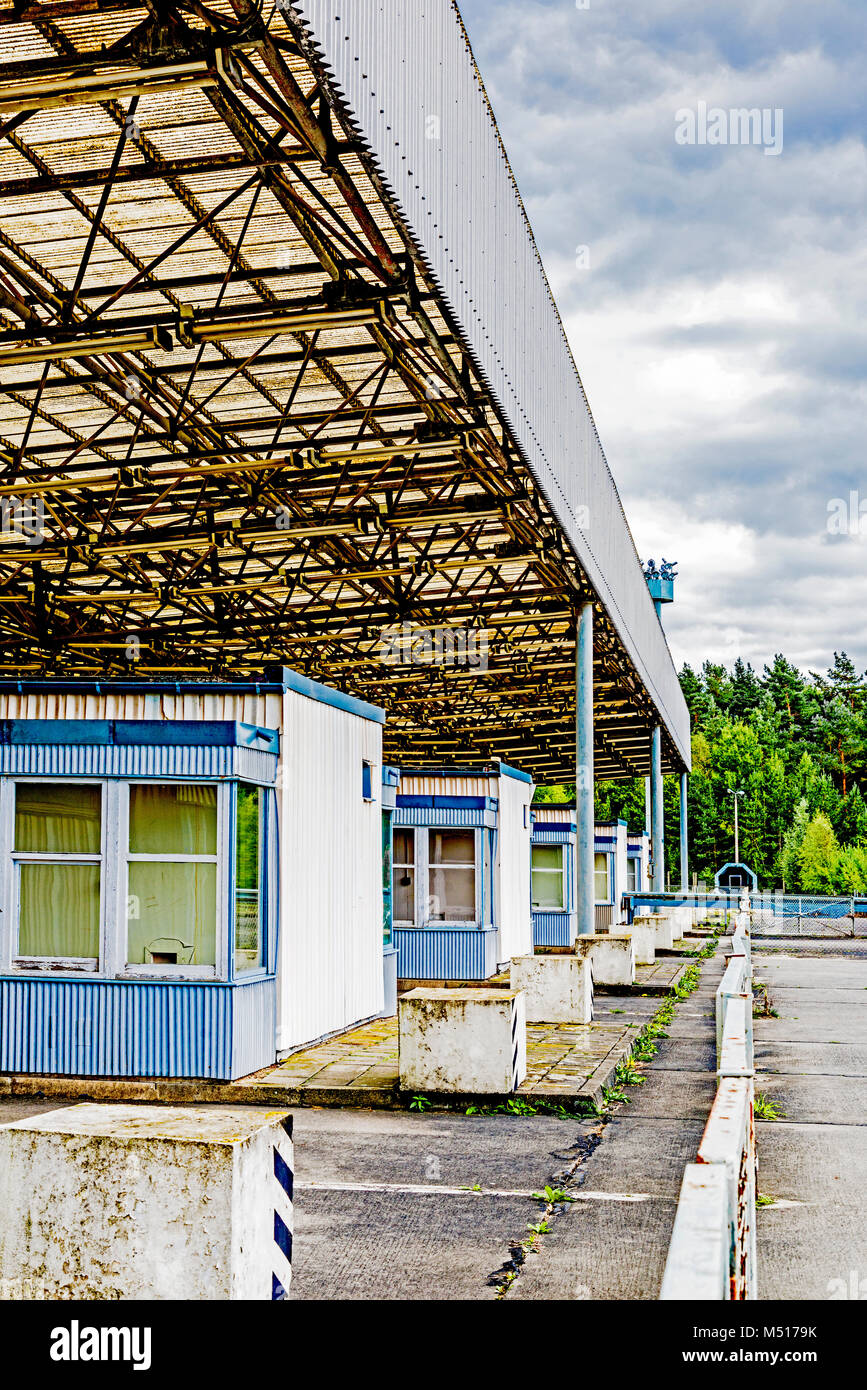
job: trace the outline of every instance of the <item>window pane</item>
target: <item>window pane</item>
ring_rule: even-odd
[[[130,789],[130,813],[129,848],[131,853],[189,855],[216,855],[217,831],[217,787],[212,785],[133,785]]]
[[[413,922],[415,917],[415,870],[404,866],[395,866],[393,880],[394,916],[395,920]]]
[[[430,920],[471,921],[475,919],[475,870],[471,867],[432,867],[430,871],[430,891],[429,916]]]
[[[473,831],[430,831],[430,864],[458,863],[463,864],[475,864],[475,835]]]
[[[132,862],[129,867],[128,932],[128,963],[133,964],[169,964],[215,965],[216,944],[216,865],[149,862]]]
[[[414,831],[405,829],[394,829],[394,845],[393,852],[395,865],[400,864],[414,864]]]
[[[603,853],[594,855],[595,897],[597,901],[606,902],[610,901],[608,865],[608,855]]]
[[[627,859],[627,890],[631,892],[638,891],[638,860],[634,858]]]
[[[236,874],[235,911],[235,974],[261,967],[264,963],[264,935],[262,929],[262,906],[260,877],[262,788],[238,785],[237,796]]]
[[[562,846],[534,846],[531,851],[533,869],[553,869],[560,870],[562,866]]]
[[[18,955],[25,956],[82,959],[99,958],[100,868],[99,864],[22,864],[19,868],[19,916]]]
[[[101,787],[82,784],[39,784],[18,782],[15,788],[15,851],[81,854],[99,854],[101,847]]]
[[[563,895],[563,874],[558,872],[539,870],[534,870],[532,877],[532,903],[535,908],[551,911],[563,910],[564,906]]]

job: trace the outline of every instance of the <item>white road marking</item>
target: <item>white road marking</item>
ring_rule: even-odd
[[[487,1196],[517,1198],[531,1198],[535,1195],[534,1191],[460,1187],[452,1187],[435,1184],[398,1184],[371,1182],[301,1182],[295,1181],[295,1190],[348,1192],[395,1193],[414,1195],[430,1194],[462,1196]],[[639,1193],[614,1193],[576,1190],[567,1193],[575,1201],[641,1202],[652,1199],[653,1194]]]

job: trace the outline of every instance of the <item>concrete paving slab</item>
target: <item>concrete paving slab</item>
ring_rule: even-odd
[[[782,1115],[799,1123],[820,1124],[867,1125],[867,1106],[865,1100],[867,1085],[864,1077],[840,1076],[797,1076],[789,1074],[768,1074],[761,1072],[757,1075],[756,1089],[764,1094]]]
[[[847,1075],[867,1077],[867,1047],[856,1045],[843,1045],[839,1043],[777,1042],[757,1037],[755,1043],[755,1059],[757,1068],[764,1073],[790,1073],[794,1075]]]
[[[629,1109],[631,1117],[643,1117],[706,1120],[716,1093],[716,1075],[705,1071],[666,1070],[662,1077],[656,1069],[644,1086],[627,1088],[630,1099]]]
[[[645,1300],[658,1298],[676,1207],[676,1196],[669,1199],[654,1199],[636,1203],[574,1203],[543,1240],[539,1254],[528,1259],[508,1295],[508,1301],[583,1300]]]
[[[828,1299],[832,1293],[831,1281],[842,1280],[847,1285],[854,1270],[857,1282],[867,1277],[867,1233],[863,1212],[864,1183],[867,1176],[867,1129],[863,1126],[788,1124],[760,1124],[758,1128],[759,1160],[759,1191],[803,1205],[759,1208],[757,1222],[760,1291],[763,1299]],[[866,1284],[858,1296],[863,1298],[867,1290]]]
[[[423,1195],[389,1192],[305,1192],[296,1203],[296,1225],[293,1243],[293,1277],[290,1297],[294,1300],[494,1300],[497,1291],[486,1283],[491,1273],[502,1265],[515,1233],[523,1233],[539,1206],[528,1198],[492,1197],[469,1193],[463,1196]]]
[[[715,1034],[708,1029],[701,1037],[681,1037],[662,1039],[658,1041],[655,1063],[656,1069],[690,1072],[714,1072],[716,1065]]]

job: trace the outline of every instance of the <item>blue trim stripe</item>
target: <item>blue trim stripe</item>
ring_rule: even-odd
[[[500,775],[504,775],[531,785],[533,784],[533,780],[532,776],[520,770],[501,762],[499,766]]]
[[[275,1210],[274,1215],[274,1240],[288,1262],[291,1264],[292,1254],[292,1234],[280,1214]]]
[[[283,1301],[288,1300],[288,1295],[276,1275],[272,1273],[272,1301]]]
[[[10,719],[0,721],[0,745],[8,745],[164,746],[189,746],[198,747],[231,746],[249,747],[272,754],[279,753],[279,735],[277,731],[232,721],[151,719],[147,720],[87,720],[43,719],[31,720]]]
[[[274,1158],[274,1174],[290,1201],[293,1199],[293,1173],[277,1149],[275,1148],[273,1152]]]

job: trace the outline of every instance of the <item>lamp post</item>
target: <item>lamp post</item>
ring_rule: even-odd
[[[745,795],[744,790],[728,788],[728,793],[734,797],[734,833],[735,855],[735,864],[739,863],[739,831],[738,808],[738,799]]]

